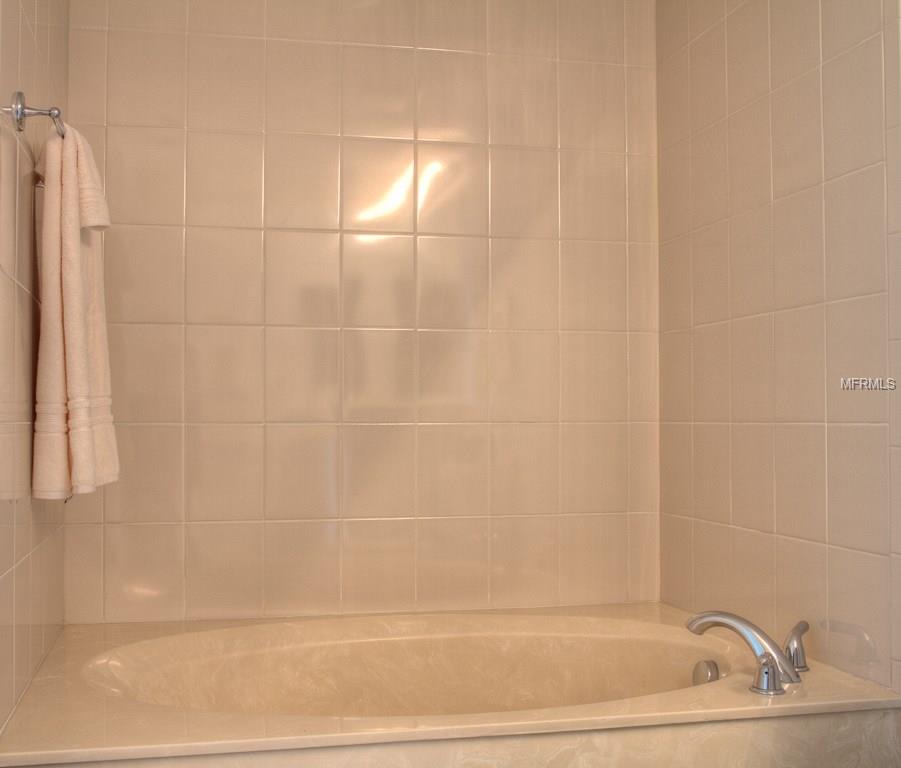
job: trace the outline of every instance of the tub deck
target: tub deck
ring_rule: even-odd
[[[613,729],[759,720],[789,716],[859,713],[901,709],[901,698],[890,690],[814,661],[801,686],[792,686],[785,696],[768,698],[748,692],[753,658],[743,645],[727,633],[697,639],[701,650],[705,642],[729,659],[732,672],[713,684],[595,703],[537,709],[459,715],[348,717],[218,712],[145,703],[87,682],[83,670],[89,660],[120,645],[183,633],[245,625],[278,623],[270,619],[253,621],[68,626],[39,671],[0,739],[0,766],[65,764],[179,756],[271,754],[272,758],[302,749],[318,752],[319,748],[550,734],[609,731]],[[591,617],[649,623],[648,632],[671,636],[673,628],[683,625],[686,613],[658,604],[630,605],[490,612],[520,616]],[[885,712],[895,724],[901,712]]]

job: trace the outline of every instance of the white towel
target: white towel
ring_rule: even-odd
[[[113,423],[102,262],[98,229],[110,226],[109,214],[100,178],[89,143],[68,124],[64,140],[54,132],[47,140],[38,170],[43,174],[45,186],[39,264],[41,310],[36,391],[32,489],[34,498],[58,499],[89,492],[118,479],[119,463]]]

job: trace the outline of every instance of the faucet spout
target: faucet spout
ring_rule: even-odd
[[[751,622],[735,614],[721,611],[710,611],[696,614],[687,621],[686,626],[691,632],[700,635],[713,627],[722,627],[732,630],[747,644],[754,654],[759,664],[765,663],[767,655],[771,657],[779,671],[782,682],[789,683],[799,683],[801,679],[793,664],[785,655],[781,648],[761,629]]]

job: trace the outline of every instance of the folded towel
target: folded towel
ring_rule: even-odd
[[[88,142],[68,124],[64,140],[54,132],[47,140],[39,166],[45,185],[39,261],[40,297],[41,301],[33,456],[32,493],[35,498],[58,499],[89,492],[118,479],[119,463],[113,423],[102,262],[98,230],[111,224],[100,177]]]

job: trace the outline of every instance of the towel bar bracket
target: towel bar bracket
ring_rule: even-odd
[[[62,120],[61,112],[58,107],[40,108],[27,107],[24,92],[17,91],[12,94],[10,107],[0,107],[0,111],[10,115],[15,125],[16,130],[20,132],[24,130],[26,118],[33,116],[45,116],[51,119],[57,132],[60,137],[65,137],[65,127]]]

